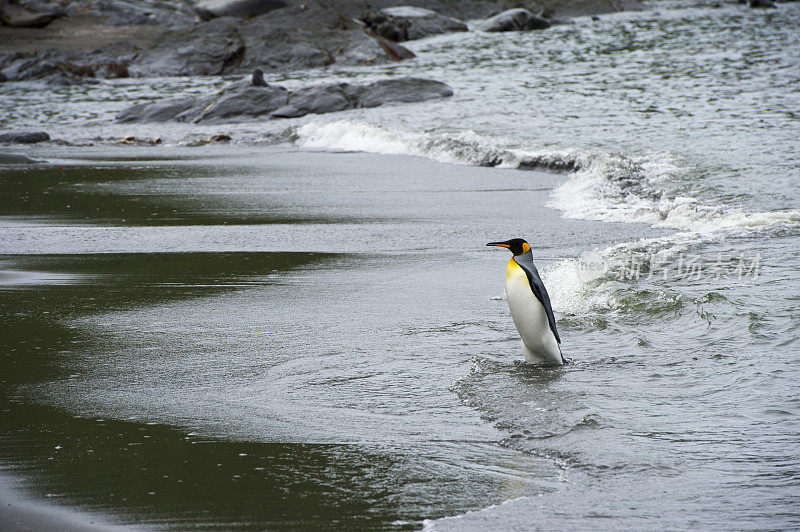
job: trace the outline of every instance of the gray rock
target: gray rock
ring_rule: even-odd
[[[255,86],[247,79],[234,83],[212,98],[191,98],[136,104],[125,109],[116,117],[119,122],[149,122],[173,120],[181,121],[212,122],[245,120],[267,115],[276,118],[292,118],[314,113],[321,114],[362,107],[374,107],[388,103],[413,102],[452,96],[453,92],[448,85],[434,80],[415,78],[400,78],[374,82],[366,85],[353,85],[345,83],[337,83],[311,86],[291,91],[277,85]]]
[[[107,78],[115,78],[128,77],[128,64],[136,57],[140,50],[130,43],[115,43],[95,50],[81,51],[53,49],[35,53],[24,53],[16,52],[0,56],[0,69],[8,81],[41,80],[50,85],[70,85],[84,83],[96,83],[96,77]]]
[[[106,67],[98,70],[98,75],[117,72],[134,76],[213,75],[250,72],[259,67],[265,72],[286,71],[326,67],[333,64],[349,65],[376,64],[414,56],[397,44],[376,41],[330,6],[311,2],[305,7],[294,5],[243,20],[235,17],[221,17],[197,24],[170,28],[157,35],[141,53],[130,55],[116,70]]]
[[[330,65],[369,65],[389,62],[391,58],[378,42],[368,35],[345,14],[339,12],[340,3],[336,2],[336,10],[322,2],[307,2],[307,7],[293,6],[278,10],[244,21],[239,29],[245,44],[245,56],[241,66],[244,69],[262,68],[266,72],[282,71],[326,67]]]
[[[261,15],[270,11],[286,7],[288,4],[282,0],[200,0],[195,7],[195,10],[200,17],[205,20],[209,20],[216,17],[231,16],[245,18]]]
[[[152,25],[170,26],[192,24],[196,17],[194,10],[190,8],[187,1],[168,2],[160,0],[72,0],[68,2],[63,0],[57,0],[56,4],[62,5],[67,12],[68,16],[80,17],[89,16],[105,19],[105,24],[111,26]]]
[[[44,162],[29,157],[25,155],[20,154],[8,153],[0,152],[0,165],[25,164],[31,164]]]
[[[286,88],[275,85],[263,86],[254,86],[248,81],[237,83],[230,87],[225,89],[209,104],[203,107],[199,115],[193,120],[197,122],[204,121],[220,121],[224,119],[255,117],[271,113],[286,104],[289,93]]]
[[[138,76],[220,75],[229,73],[236,69],[243,58],[245,47],[237,28],[237,19],[226,17],[202,23],[186,29],[170,29],[159,34],[153,41],[131,64],[128,69],[131,76]]]
[[[102,0],[97,7],[100,12],[101,16],[107,16],[106,24],[113,26],[141,25],[148,24],[159,24],[164,12],[159,10],[148,9],[148,6],[122,0]]]
[[[416,102],[439,98],[449,97],[453,95],[453,88],[442,82],[430,79],[416,78],[399,78],[395,79],[382,80],[368,84],[358,94],[356,107],[376,107],[387,103],[402,102]]]
[[[0,68],[7,81],[16,81],[40,79],[53,74],[57,71],[55,64],[47,60],[28,54],[14,52],[0,59]]]
[[[551,23],[547,20],[537,16],[522,7],[505,11],[484,21],[479,25],[478,29],[489,32],[525,31],[545,29],[550,27]]]
[[[65,17],[66,13],[60,9],[55,9],[39,12],[33,11],[22,5],[18,4],[16,0],[0,0],[0,18],[3,24],[14,27],[37,28],[43,28],[50,24],[53,20]]]
[[[89,65],[94,71],[94,75],[98,77],[109,78],[122,78],[129,77],[128,66],[139,54],[141,50],[131,43],[125,43],[121,42],[104,46],[100,48],[87,53],[82,53],[71,58],[72,62]]]
[[[9,132],[0,134],[0,143],[8,143],[29,144],[47,141],[49,141],[50,137],[46,132],[40,131],[32,132],[23,131],[19,132]]]
[[[415,78],[399,78],[397,79],[383,80],[360,86],[343,83],[314,86],[301,89],[290,93],[288,104],[271,114],[276,118],[291,118],[303,116],[307,114],[321,114],[363,107],[375,107],[389,103],[407,103],[452,96],[454,91],[447,85],[434,80]]]
[[[414,53],[401,45],[375,35],[362,32],[358,39],[350,40],[350,45],[338,55],[335,58],[337,64],[352,65],[369,65],[388,62],[389,61],[400,61],[417,57]]]
[[[348,84],[338,83],[303,88],[292,92],[289,96],[288,103],[271,114],[275,118],[292,118],[312,114],[321,114],[344,110],[354,107],[354,99],[348,99]]]
[[[193,97],[188,97],[174,100],[147,102],[131,106],[123,110],[116,118],[118,122],[166,122],[174,119],[180,114],[198,105],[198,99]]]
[[[384,8],[377,13],[370,13],[363,20],[374,34],[392,41],[398,42],[422,38],[427,36],[453,32],[468,31],[466,24],[456,19],[442,15],[433,10],[407,6]]]
[[[316,44],[317,37],[307,33],[287,28],[274,28],[265,29],[256,24],[252,24],[242,27],[246,49],[245,64],[259,67],[266,71],[281,71],[314,68],[327,66],[335,62],[332,52],[327,51],[323,46]]]

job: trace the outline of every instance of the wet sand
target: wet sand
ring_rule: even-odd
[[[614,237],[605,224],[563,220],[544,205],[560,174],[447,165],[413,157],[300,151],[291,147],[224,146],[203,148],[29,148],[26,152],[57,164],[0,173],[1,211],[0,247],[5,283],[0,289],[0,303],[14,319],[4,324],[9,333],[3,372],[10,395],[4,399],[2,462],[25,465],[36,498],[52,492],[108,513],[123,523],[182,523],[187,526],[324,528],[333,522],[349,528],[407,529],[420,527],[422,519],[473,509],[541,489],[529,483],[509,487],[507,476],[536,470],[531,479],[553,476],[549,460],[524,459],[495,445],[499,433],[448,390],[453,380],[469,372],[471,352],[485,351],[487,337],[506,346],[511,361],[519,350],[499,295],[506,257],[483,247],[484,242],[519,233],[536,237],[541,267]],[[109,323],[123,335],[114,340],[95,327]],[[28,505],[24,518],[34,519],[36,506]],[[620,226],[620,239],[637,229]]]
[[[23,498],[17,486],[18,482],[0,473],[0,530],[6,532],[56,530],[67,532],[94,531],[109,531],[120,530],[120,528],[105,522],[97,517],[80,513],[76,511]]]

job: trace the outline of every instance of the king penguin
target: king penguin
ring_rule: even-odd
[[[513,254],[506,270],[505,288],[510,313],[521,338],[525,361],[531,363],[545,363],[559,365],[566,363],[560,348],[561,341],[558,332],[548,293],[533,262],[531,247],[525,240],[518,238],[500,242],[491,242],[485,245],[508,248]]]

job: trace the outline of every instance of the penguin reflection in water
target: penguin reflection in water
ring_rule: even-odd
[[[531,249],[528,243],[522,239],[517,238],[501,242],[491,242],[486,245],[507,248],[513,253],[506,270],[505,286],[508,305],[512,318],[521,337],[525,361],[532,363],[546,363],[560,365],[567,363],[561,352],[560,341],[549,297],[545,287],[533,262]]]

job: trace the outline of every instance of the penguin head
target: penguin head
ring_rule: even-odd
[[[506,241],[498,242],[491,242],[486,244],[486,246],[490,246],[503,247],[509,249],[515,256],[524,254],[530,251],[531,249],[530,245],[523,239],[518,238],[514,238]]]

